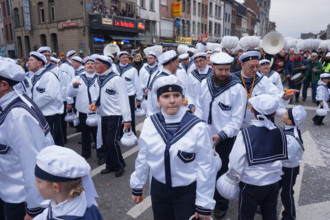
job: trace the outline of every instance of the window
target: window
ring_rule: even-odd
[[[29,52],[30,54],[31,48],[30,43],[29,36],[25,36],[24,38],[26,50],[24,51],[26,52],[25,57],[29,57]]]
[[[39,2],[38,5],[39,17],[39,21],[40,23],[44,23],[45,21],[45,12],[44,7],[42,2]]]
[[[58,51],[59,53],[58,47],[57,34],[53,33],[51,35],[51,42],[52,48],[53,48],[55,53],[58,54],[59,54]]]
[[[197,34],[200,35],[201,33],[201,24],[202,23],[198,22],[197,29]]]
[[[214,35],[217,35],[217,23],[214,23]]]
[[[15,27],[20,27],[19,12],[18,8],[15,8],[14,11],[14,23]]]
[[[145,23],[145,31],[146,29],[145,35],[148,36],[156,36],[156,22],[148,20],[146,20]]]
[[[193,15],[196,15],[196,1],[194,0],[193,3]]]
[[[182,35],[185,36],[186,36],[186,23],[183,19],[182,21]]]
[[[18,57],[23,57],[22,48],[22,42],[21,37],[17,37],[17,49]]]
[[[162,5],[166,6],[167,4],[167,0],[161,0],[161,5]]]
[[[5,25],[6,36],[6,40],[9,41],[9,34],[8,25]]]
[[[49,0],[49,9],[50,17],[50,21],[55,21],[55,4],[54,0]]]
[[[40,37],[41,42],[41,46],[47,46],[46,35],[45,34],[41,34]]]
[[[198,10],[197,8],[198,12],[198,16],[200,17],[201,11],[201,3],[198,3]]]
[[[196,23],[197,22],[193,21],[193,34],[196,34]]]
[[[155,10],[154,7],[154,0],[149,0],[149,10],[154,11]]]
[[[218,35],[221,36],[221,24],[219,22],[218,27]]]
[[[229,23],[231,22],[230,15],[228,12],[228,19],[227,19]]]
[[[209,32],[208,30],[209,34],[213,35],[212,34],[212,21],[209,21]]]
[[[141,8],[145,8],[145,0],[141,0],[139,1],[140,5]],[[150,0],[150,1],[151,1],[152,0]]]
[[[216,4],[215,9],[215,14],[213,15],[217,16],[217,14],[218,6]]]
[[[221,6],[219,6],[218,11],[218,17],[221,18]]]
[[[6,17],[7,15],[6,10],[6,6],[4,1],[3,3],[3,7],[2,5],[3,12],[3,16]]]
[[[204,4],[202,4],[202,17],[204,17]]]
[[[9,0],[7,0],[7,15],[10,16],[11,15],[10,10],[10,5]]]
[[[182,12],[185,12],[185,0],[182,0]],[[180,2],[180,1],[179,0],[179,2]]]
[[[190,14],[191,0],[187,0],[187,6],[186,11],[189,15]]]
[[[207,17],[208,8],[207,7],[209,6],[205,5],[205,13],[204,14],[206,19]]]
[[[213,6],[212,8],[213,4],[211,3],[210,2],[209,11],[209,16],[212,16],[212,14]]]

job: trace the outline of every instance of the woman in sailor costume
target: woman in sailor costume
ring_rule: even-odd
[[[206,121],[211,131],[216,151],[220,155],[223,165],[217,175],[217,179],[228,170],[229,155],[235,140],[235,138],[241,127],[244,118],[245,108],[244,104],[247,100],[245,91],[239,80],[236,79],[229,71],[234,58],[225,53],[217,53],[211,56],[212,67],[214,74],[210,75],[202,81],[199,96],[197,100],[195,115],[205,121]],[[216,219],[219,219],[225,215],[228,208],[229,203],[228,199],[223,198],[216,190],[215,195],[216,204],[214,214]]]
[[[14,86],[25,79],[25,73],[21,66],[17,65],[14,61],[8,59],[0,59],[0,186],[0,219],[15,220],[32,219],[32,217],[42,212],[46,205],[34,185],[35,180],[33,171],[36,156],[43,148],[55,144],[50,132],[50,128],[42,113],[35,103],[26,95],[21,93],[21,91],[15,91]]]
[[[155,84],[154,91],[157,95],[157,100],[161,107],[161,112],[151,116],[145,120],[144,125],[139,140],[139,152],[135,164],[135,171],[131,174],[130,185],[133,191],[132,200],[137,203],[142,201],[142,193],[143,187],[150,172],[151,186],[151,196],[153,212],[155,220],[166,219],[188,219],[195,214],[196,218],[209,219],[215,203],[213,199],[216,173],[211,134],[206,124],[198,118],[186,111],[182,104],[183,99],[182,92],[182,88],[178,79],[174,76],[169,76],[158,80]]]
[[[93,127],[86,125],[86,119],[91,115],[96,114],[95,112],[90,110],[89,108],[92,102],[92,97],[95,97],[99,92],[99,87],[96,85],[98,76],[95,71],[95,60],[92,56],[88,56],[84,58],[84,62],[86,71],[74,77],[72,81],[68,92],[68,96],[72,97],[76,97],[75,102],[75,107],[78,112],[79,117],[80,127],[82,133],[81,137],[82,149],[81,155],[86,159],[90,158],[91,154],[91,141],[92,143],[91,135],[96,143],[97,126]],[[101,153],[97,149],[97,156],[99,160],[103,159]]]
[[[98,79],[99,93],[96,97],[92,97],[93,102],[90,107],[91,110],[97,106],[97,111],[101,118],[101,126],[97,126],[100,131],[103,145],[102,150],[104,150],[106,154],[106,168],[100,172],[102,174],[106,174],[114,171],[117,178],[123,174],[126,164],[122,156],[119,144],[117,142],[117,136],[122,123],[125,129],[129,129],[131,125],[131,115],[127,92],[127,88],[124,80],[117,74],[113,72],[111,68],[112,64],[112,59],[106,56],[98,55],[95,58],[96,71],[99,75]],[[102,143],[98,143],[99,146]]]
[[[283,173],[281,183],[282,190],[281,193],[281,198],[284,209],[282,213],[282,220],[289,220],[296,219],[295,203],[294,196],[294,192],[293,188],[295,184],[297,176],[299,172],[300,165],[304,151],[303,142],[300,131],[298,127],[307,119],[307,114],[304,108],[300,105],[289,109],[285,113],[282,118],[282,122],[285,124],[284,131],[286,135],[287,143],[288,155],[288,159],[282,161],[283,168],[282,169]]]
[[[268,94],[274,96],[278,100],[279,104],[279,108],[277,113],[280,117],[284,112],[283,110],[288,103],[290,99],[294,96],[295,93],[299,92],[298,90],[292,89],[290,94],[284,94],[284,91],[279,92],[278,88],[266,77],[258,72],[259,66],[260,52],[256,51],[247,51],[242,56],[238,57],[242,67],[242,71],[240,71],[233,73],[236,78],[240,80],[245,89],[246,93],[247,99],[264,94]],[[246,109],[245,116],[243,121],[242,128],[249,126],[251,121],[254,117],[250,110],[251,106],[248,101],[246,104]]]
[[[271,70],[270,65],[270,61],[267,59],[262,59],[264,60],[260,60],[259,63],[260,67],[259,72],[264,75],[267,76],[268,80],[269,78],[273,84],[277,87],[279,92],[284,92],[283,87],[280,75],[279,74],[279,73],[274,70]]]
[[[37,216],[33,220],[54,220],[58,219],[69,220],[102,220],[102,217],[97,208],[97,204],[95,200],[98,196],[92,180],[89,174],[91,168],[85,159],[72,150],[67,148],[63,148],[59,146],[54,145],[45,148],[37,155],[37,159],[35,167],[35,171],[36,181],[35,185],[44,199],[50,200],[49,207],[43,211],[44,212]]]
[[[229,157],[229,164],[228,177],[239,177],[240,181],[239,186],[240,190],[239,197],[239,205],[238,209],[239,215],[239,219],[246,220],[253,220],[258,204],[260,206],[263,219],[272,220],[277,220],[276,210],[279,190],[279,181],[281,180],[282,164],[281,160],[287,159],[287,144],[285,134],[282,129],[275,126],[270,120],[275,114],[279,104],[273,96],[266,94],[251,98],[249,101],[252,107],[252,112],[255,117],[250,126],[241,130],[238,134],[231,153]],[[216,186],[220,189],[225,186],[221,184]]]

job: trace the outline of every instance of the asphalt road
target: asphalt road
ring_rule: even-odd
[[[297,219],[309,219],[326,220],[330,219],[330,191],[329,186],[330,174],[329,170],[330,162],[330,114],[324,120],[325,126],[314,126],[312,119],[315,113],[315,106],[308,97],[307,102],[299,102],[306,108],[308,115],[308,119],[301,127],[302,134],[305,148],[304,159],[300,167],[300,171],[295,188],[295,195],[297,214]],[[129,185],[130,174],[134,171],[134,163],[137,156],[137,147],[121,147],[121,149],[127,165],[123,176],[116,178],[113,173],[103,175],[99,174],[102,168],[97,165],[96,151],[92,150],[92,156],[88,161],[92,168],[91,174],[96,188],[100,198],[97,201],[99,205],[99,209],[105,220],[130,219],[145,219],[149,220],[153,219],[150,198],[148,195],[149,184],[146,184],[144,190],[144,200],[141,204],[137,205],[131,201],[131,191]],[[76,152],[81,153],[81,145],[78,143],[81,137],[80,133],[75,133],[75,129],[69,127],[68,132],[68,142],[65,147],[73,148]],[[229,209],[224,219],[237,219],[237,201],[231,201]],[[136,120],[138,136],[142,128],[144,118],[137,117]],[[278,214],[280,217],[282,206],[279,199],[278,208]],[[276,124],[282,124],[279,118],[276,118]],[[256,215],[256,219],[262,219],[260,215]]]

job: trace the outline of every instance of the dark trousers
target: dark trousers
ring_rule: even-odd
[[[315,124],[320,125],[323,123],[323,118],[324,120],[325,116],[320,116],[316,115],[311,119],[313,120]],[[318,106],[320,103],[320,101],[317,101],[316,105]]]
[[[154,178],[152,178],[151,187],[151,193],[152,207],[155,220],[188,220],[195,212],[196,187],[196,181],[187,186],[177,187],[170,187],[158,181]]]
[[[279,182],[272,184],[264,186],[259,186],[251,185],[241,182],[240,183],[240,188],[241,192],[240,192],[238,212],[239,212],[239,220],[253,220],[255,215],[256,210],[258,205],[260,205],[262,215],[262,219],[269,220],[277,220],[277,202],[279,191]]]
[[[218,143],[215,148],[216,152],[218,153],[220,157],[222,162],[222,166],[220,170],[218,171],[216,179],[218,179],[220,176],[228,171],[229,155],[231,151],[236,138],[237,137],[232,137],[234,138],[228,138],[225,140]],[[228,200],[224,198],[218,193],[217,189],[215,189],[214,200],[215,198],[216,204],[215,209],[222,210],[227,210],[229,205],[229,200]]]
[[[92,138],[95,142],[95,146],[96,144],[96,138],[97,130],[97,126],[93,127],[91,127],[86,124],[87,114],[79,112],[79,117],[81,132],[82,154],[81,152],[81,155],[85,158],[89,158],[91,155],[91,148]],[[97,158],[101,159],[102,157],[98,154],[100,154],[100,149],[97,149]]]
[[[281,200],[284,207],[284,211],[282,213],[282,220],[295,220],[296,218],[295,204],[294,197],[294,192],[293,188],[296,182],[297,175],[299,174],[299,166],[293,168],[289,168],[283,167],[282,170],[284,174],[282,175],[282,179],[280,182],[280,186],[282,187],[281,196]]]
[[[317,84],[311,84],[311,83],[310,79],[306,79],[304,82],[302,92],[302,96],[305,100],[307,97],[307,91],[309,86],[311,85],[312,87],[312,100],[315,101],[316,95]]]
[[[63,102],[64,104],[64,110],[62,115],[61,113],[61,122],[62,128],[61,132],[62,130],[62,135],[64,140],[64,144],[68,143],[67,142],[67,124],[65,120],[66,110],[66,108],[67,102]]]
[[[64,142],[65,142],[63,135],[61,119],[62,115],[61,114],[58,114],[50,116],[45,116],[45,118],[47,121],[50,127],[51,133],[53,137],[54,141],[55,144],[59,146],[64,146]]]
[[[0,219],[3,220],[23,220],[25,215],[26,215],[26,204],[25,202],[21,203],[8,203],[4,202],[0,197]]]
[[[299,90],[299,92],[295,94],[295,100],[299,100],[301,85],[301,83],[297,84],[298,85],[293,84],[291,80],[289,80],[289,89],[295,89]]]
[[[126,166],[124,159],[123,159],[120,147],[116,139],[122,120],[122,116],[105,116],[101,118],[102,128],[102,138],[103,144],[102,149],[103,147],[106,153],[106,168],[111,170],[113,171],[117,171],[122,168]]]

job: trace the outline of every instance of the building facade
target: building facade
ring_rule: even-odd
[[[232,19],[232,7],[233,1],[227,0],[228,1],[224,1],[224,11],[223,28],[223,36],[226,36],[231,35]]]
[[[16,58],[15,38],[14,36],[12,20],[12,8],[11,1],[7,0],[1,0],[0,2],[2,7],[3,29],[4,36],[6,47],[5,55],[11,58]]]

